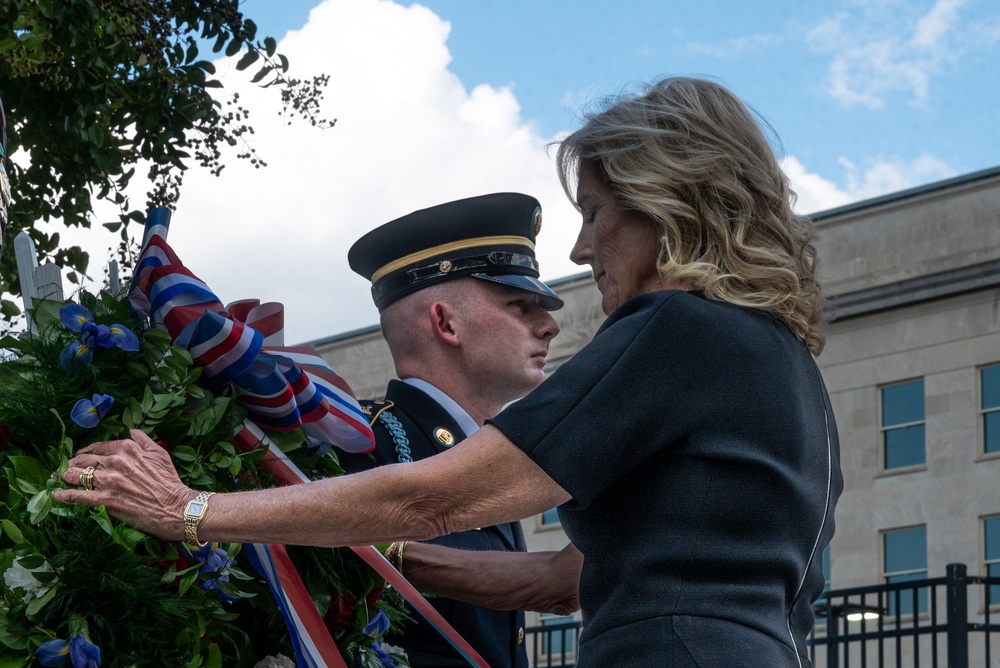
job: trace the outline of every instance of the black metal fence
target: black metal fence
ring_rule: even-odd
[[[536,668],[576,668],[576,655],[582,624],[578,621],[560,622],[525,628],[526,644],[530,665]]]
[[[829,591],[815,606],[816,625],[809,639],[809,654],[815,668],[1000,668],[1000,577],[968,576],[965,564],[948,564],[945,577]],[[526,628],[526,639],[529,661],[535,668],[575,668],[581,622],[561,622]]]
[[[811,660],[816,668],[876,667],[881,668],[983,668],[1000,665],[1000,578],[968,576],[965,564],[948,564],[945,577],[830,591],[815,607],[816,625],[809,640]]]

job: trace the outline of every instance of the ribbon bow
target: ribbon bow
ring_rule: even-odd
[[[370,452],[375,446],[373,433],[348,384],[332,370],[312,347],[283,347],[283,308],[281,304],[246,300],[224,306],[207,285],[183,266],[165,239],[169,223],[170,210],[159,208],[150,213],[142,254],[138,262],[130,295],[132,307],[166,329],[174,343],[188,350],[208,381],[218,387],[230,384],[236,389],[236,401],[248,411],[250,421],[268,430],[287,431],[301,427],[308,437],[335,445],[348,452]]]

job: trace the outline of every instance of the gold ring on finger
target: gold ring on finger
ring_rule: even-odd
[[[80,472],[80,484],[86,491],[93,491],[93,483],[95,470],[95,466],[89,466]]]

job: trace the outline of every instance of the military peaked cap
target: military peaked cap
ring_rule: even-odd
[[[398,299],[435,284],[458,277],[469,276],[523,290],[539,296],[541,305],[548,310],[562,308],[563,300],[539,280],[538,266],[534,252],[535,238],[541,228],[541,207],[535,198],[520,193],[497,193],[459,200],[416,211],[378,227],[362,237],[349,249],[348,258],[351,269],[371,281],[373,299],[380,312]]]

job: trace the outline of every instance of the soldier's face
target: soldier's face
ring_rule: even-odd
[[[528,292],[476,279],[465,282],[475,298],[466,301],[465,326],[462,339],[468,373],[482,381],[502,404],[524,396],[544,380],[544,368],[551,339],[559,333],[559,327],[551,314],[539,305],[538,297]]]

